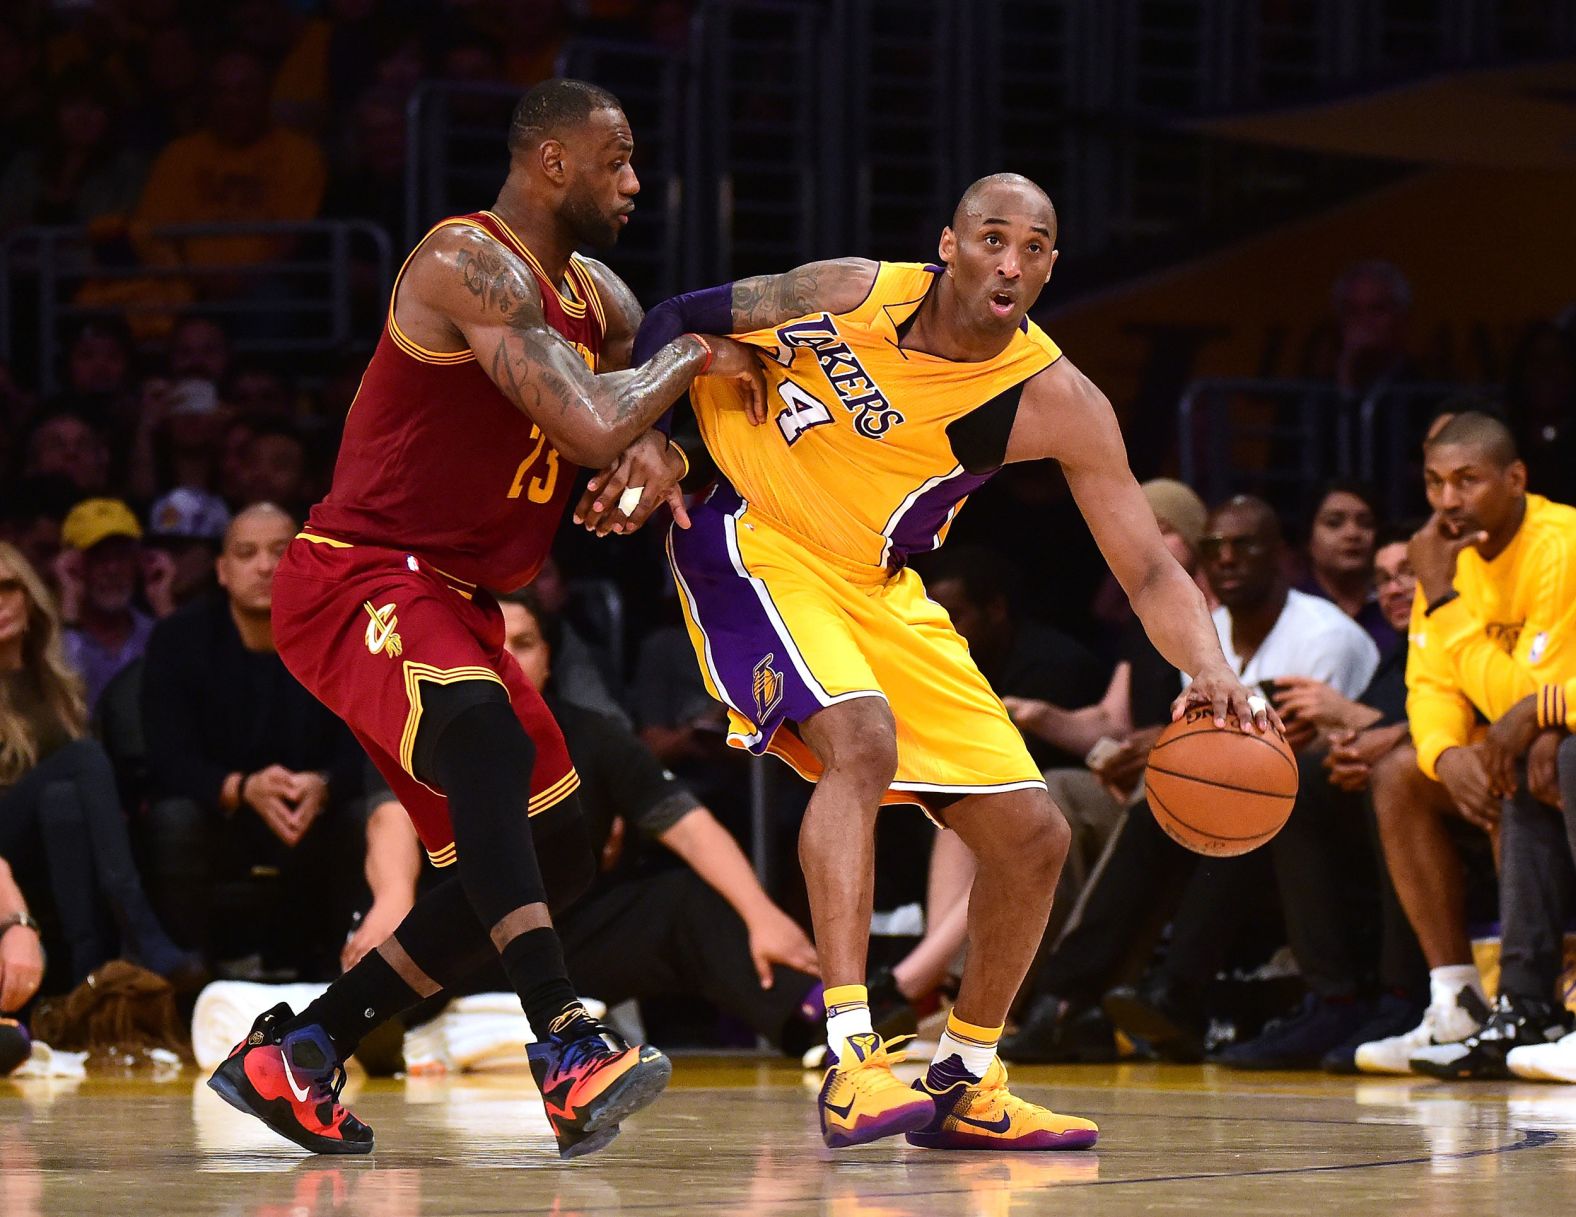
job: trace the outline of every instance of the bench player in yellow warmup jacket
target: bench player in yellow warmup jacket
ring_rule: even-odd
[[[1131,471],[1110,403],[1027,317],[1056,262],[1054,209],[1042,189],[1021,176],[1002,174],[971,185],[941,237],[939,265],[830,261],[677,297],[653,308],[637,339],[636,358],[671,331],[728,332],[758,349],[768,379],[768,417],[748,419],[730,391],[706,378],[691,397],[720,482],[686,528],[671,531],[670,553],[696,654],[711,692],[730,708],[732,744],[780,755],[817,783],[799,837],[826,995],[829,1046],[836,1059],[819,1096],[823,1137],[835,1147],[905,1132],[915,1145],[955,1148],[1068,1148],[1093,1144],[1096,1126],[1012,1097],[995,1050],[1009,1005],[1039,944],[1070,835],[1018,733],[942,609],[929,599],[907,560],[940,544],[964,499],[1006,462],[1056,457],[1094,536],[1160,651],[1195,679],[1188,697],[1250,722],[1249,695],[1227,666],[1199,591],[1169,553]],[[873,1034],[863,983],[873,895],[874,821],[881,802],[919,802],[963,839],[978,860],[969,913],[970,948],[960,991],[935,1063],[912,1089],[891,1074],[895,1051]]]

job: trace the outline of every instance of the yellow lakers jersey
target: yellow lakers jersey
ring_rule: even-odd
[[[705,377],[696,381],[691,395],[705,442],[723,475],[755,512],[820,549],[861,565],[897,569],[913,554],[938,547],[967,496],[996,472],[1020,385],[1060,357],[1059,347],[1026,319],[1002,353],[982,362],[958,362],[899,347],[900,340],[943,267],[882,262],[870,295],[856,308],[843,314],[815,313],[736,337],[764,352],[769,422],[759,427],[748,422],[732,385]],[[992,412],[1006,422],[992,462],[970,457],[979,446],[963,441]]]

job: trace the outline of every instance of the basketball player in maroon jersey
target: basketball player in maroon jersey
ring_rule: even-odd
[[[339,1103],[344,1062],[365,1033],[412,1004],[450,987],[498,955],[535,1032],[530,1059],[562,1156],[587,1154],[611,1141],[621,1119],[656,1098],[672,1068],[655,1048],[628,1045],[576,1001],[548,910],[588,886],[597,867],[574,795],[579,783],[557,725],[504,646],[504,623],[493,594],[526,584],[545,559],[581,465],[601,469],[601,498],[643,486],[639,504],[612,526],[631,530],[671,492],[687,463],[651,426],[699,374],[734,376],[759,398],[761,376],[753,354],[729,340],[682,335],[637,369],[628,366],[642,312],[627,287],[604,266],[572,252],[578,245],[610,246],[627,220],[639,184],[630,165],[633,137],[616,98],[579,81],[553,80],[533,88],[516,107],[509,135],[510,171],[493,210],[442,220],[413,251],[396,280],[384,329],[349,414],[331,489],[280,561],[272,603],[279,654],[296,678],[348,723],[411,816],[431,860],[458,873],[422,898],[395,932],[298,1015],[282,1004],[263,1014],[209,1083],[226,1100],[316,1153],[369,1153],[374,1133]]]

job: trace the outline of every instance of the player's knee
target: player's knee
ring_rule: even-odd
[[[895,721],[886,701],[876,698],[861,698],[829,709],[816,716],[824,730],[818,733],[818,742],[825,771],[854,781],[864,790],[873,791],[877,798],[889,787],[897,772],[898,758]]]
[[[1415,792],[1427,780],[1418,768],[1416,751],[1408,745],[1393,750],[1376,761],[1372,769],[1371,782],[1376,813],[1382,822],[1405,816],[1416,808]]]
[[[1044,791],[1033,790],[1012,796],[1012,806],[980,811],[991,818],[987,830],[973,835],[969,843],[982,864],[1012,872],[1017,883],[1033,887],[1054,884],[1070,849],[1072,832],[1066,817]]]
[[[536,756],[535,747],[513,710],[503,689],[491,682],[466,682],[491,689],[473,689],[456,705],[438,697],[445,689],[432,690],[423,700],[424,711],[412,755],[416,777],[426,781],[433,779],[446,790],[483,768],[527,798]]]

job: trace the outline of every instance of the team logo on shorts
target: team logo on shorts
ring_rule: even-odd
[[[756,719],[757,723],[764,722],[781,700],[784,692],[784,677],[772,667],[775,654],[768,654],[755,668],[753,674],[753,693],[757,712]]]
[[[376,609],[368,600],[363,606],[370,618],[365,634],[365,644],[372,655],[387,653],[391,658],[398,657],[402,651],[401,636],[394,631],[398,621],[393,602]]]

